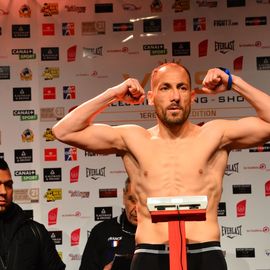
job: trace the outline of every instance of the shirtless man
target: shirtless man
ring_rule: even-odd
[[[208,203],[206,221],[193,222],[186,222],[186,235],[188,259],[188,269],[216,269],[222,270],[227,268],[220,246],[220,235],[217,214],[217,210],[222,191],[222,181],[230,150],[237,148],[247,148],[262,144],[270,139],[270,96],[250,85],[237,76],[232,75],[232,90],[244,97],[253,107],[257,113],[257,117],[249,117],[238,120],[214,120],[200,126],[191,123],[188,118],[195,95],[191,87],[191,79],[188,70],[184,67],[174,63],[167,63],[153,70],[151,80],[151,88],[147,96],[149,104],[154,106],[157,117],[157,125],[147,130],[139,126],[133,125],[111,126],[93,123],[95,116],[105,109],[113,102],[120,101],[132,104],[138,104],[144,101],[145,93],[137,80],[131,78],[118,85],[108,89],[96,97],[82,104],[68,114],[53,127],[54,134],[58,140],[85,150],[101,153],[117,153],[121,155],[126,169],[134,184],[135,192],[138,200],[137,207],[138,224],[136,234],[136,249],[131,269],[135,270],[150,269],[169,269],[169,257],[165,247],[168,242],[168,226],[166,222],[152,223],[150,214],[147,208],[146,201],[148,197],[196,195],[207,195]],[[229,75],[219,68],[209,69],[203,83],[202,90],[206,93],[219,93],[227,90]]]

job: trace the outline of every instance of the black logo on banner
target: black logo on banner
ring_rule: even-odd
[[[13,101],[31,101],[31,88],[29,87],[22,87],[18,88],[17,87],[13,88]]]
[[[45,168],[43,169],[43,173],[44,179],[43,177],[44,182],[55,182],[62,181],[62,169],[60,168]]]
[[[267,23],[267,17],[265,16],[261,16],[259,17],[246,17],[245,20],[245,25],[248,26],[266,25]]]
[[[0,80],[10,80],[10,66],[0,66]]]
[[[147,19],[149,20],[144,20],[143,23],[143,29],[144,33],[161,32],[161,19]]]
[[[49,231],[50,236],[53,241],[54,241],[55,245],[62,245],[62,241],[63,237],[62,235],[62,231]]]
[[[110,219],[112,218],[112,207],[95,207],[94,212],[95,210],[95,221],[98,221]]]
[[[172,55],[175,56],[189,56],[190,54],[190,42],[173,42],[172,45]]]
[[[57,47],[45,47],[41,48],[41,60],[44,61],[58,61],[59,59],[59,48]]]
[[[125,31],[133,31],[133,23],[113,23],[113,30],[114,32]]]
[[[227,7],[240,7],[245,6],[245,0],[227,0]]]
[[[111,3],[103,3],[101,4],[95,4],[95,13],[112,13],[113,11],[113,4]]]
[[[32,149],[16,149],[18,150],[14,150],[14,162],[17,163],[32,163],[33,159],[33,156]]]
[[[12,26],[12,38],[30,38],[30,24],[18,24],[20,25],[15,24],[13,25]]]
[[[250,257],[255,257],[255,248],[236,248],[236,256],[237,258]]]
[[[218,216],[226,216],[226,203],[224,202],[220,202],[218,206]]]
[[[257,70],[270,70],[270,56],[261,56],[263,57],[258,57],[256,58],[257,66]]]
[[[241,185],[233,185],[233,194],[250,194],[252,193],[251,189],[251,185],[249,184],[245,184]]]

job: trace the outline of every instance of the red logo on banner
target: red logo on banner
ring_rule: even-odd
[[[56,225],[57,223],[58,208],[55,208],[53,209],[48,212],[48,225]]]
[[[199,49],[198,47],[199,51],[199,57],[202,57],[207,56],[208,44],[208,40],[205,40],[199,43]]]
[[[71,234],[71,246],[79,245],[80,237],[80,229],[78,229],[74,230]]]
[[[55,35],[55,27],[53,23],[45,23],[43,24],[42,25],[42,35],[44,36]]]
[[[78,182],[79,176],[79,166],[77,166],[73,167],[70,171],[70,183],[73,183]]]
[[[182,31],[186,31],[186,20],[184,19],[175,19],[173,22],[173,28],[175,32]]]
[[[57,161],[57,149],[55,148],[51,148],[53,149],[44,149],[44,160],[47,161]]]
[[[70,62],[74,61],[76,60],[76,56],[77,46],[75,45],[73,46],[69,48],[68,47],[67,54],[67,61]]]
[[[244,69],[243,68],[243,56],[239,56],[241,57],[236,58],[233,63],[234,69],[235,71],[240,70]]]
[[[56,99],[56,88],[54,87],[44,87],[43,90],[43,98],[44,100],[51,99]]]
[[[237,217],[242,217],[246,215],[246,200],[241,200],[243,201],[238,202],[236,207],[237,213]]]
[[[268,180],[265,184],[265,196],[270,196],[270,180]]]

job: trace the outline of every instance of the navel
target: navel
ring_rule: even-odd
[[[203,169],[199,169],[199,174],[203,174]]]

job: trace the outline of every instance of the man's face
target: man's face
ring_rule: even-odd
[[[131,224],[136,225],[137,225],[137,215],[136,206],[137,200],[134,193],[133,192],[132,188],[130,183],[126,192],[124,192],[123,197],[123,201],[125,208],[125,210],[127,218]]]
[[[1,170],[0,168],[0,214],[5,212],[10,205],[13,199],[13,183],[10,171],[8,170]]]
[[[153,87],[151,90],[149,95],[150,101],[155,107],[156,113],[159,120],[167,126],[172,127],[180,125],[184,123],[187,119],[190,113],[191,108],[191,104],[194,98],[194,91],[191,91],[190,80],[186,70],[179,66],[167,66],[161,68],[156,74],[152,85]]]

